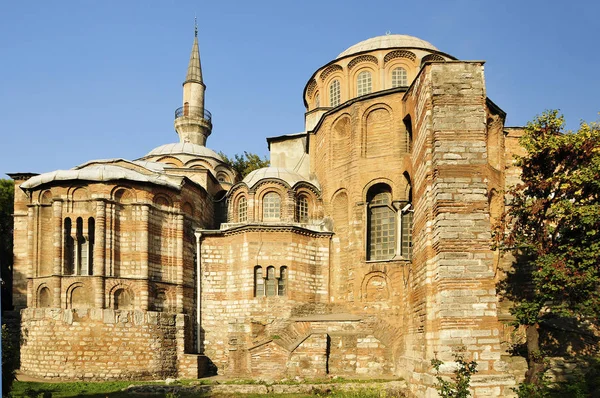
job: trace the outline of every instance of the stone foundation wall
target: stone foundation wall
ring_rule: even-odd
[[[183,349],[184,330],[186,321],[185,316],[166,313],[137,311],[123,311],[92,309],[23,309],[22,314],[21,328],[23,339],[21,350],[21,371],[28,375],[50,379],[105,380],[128,379],[141,379],[177,377],[179,372],[178,365],[184,366],[181,370],[187,377],[197,375],[199,362],[197,356],[188,358]]]

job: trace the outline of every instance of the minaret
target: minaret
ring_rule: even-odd
[[[195,28],[195,36],[188,66],[186,79],[183,84],[183,106],[175,111],[175,129],[179,136],[181,142],[187,142],[204,146],[207,138],[211,133],[212,127],[211,118],[211,114],[204,108],[205,84],[203,83],[197,36],[198,31],[196,23]]]

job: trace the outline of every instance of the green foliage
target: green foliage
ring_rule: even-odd
[[[233,158],[229,157],[222,152],[219,152],[219,154],[227,164],[233,168],[243,178],[251,172],[255,170],[269,166],[270,162],[266,157],[261,158],[259,155],[251,153],[244,151],[243,155],[235,154]]]
[[[3,307],[6,308],[10,306],[10,291],[12,276],[13,240],[13,216],[12,218],[14,203],[14,182],[11,180],[0,179],[0,257],[1,277],[4,282],[2,290],[4,294],[2,295]]]
[[[2,392],[3,396],[7,395],[11,388],[12,384],[16,377],[16,371],[19,367],[18,352],[19,347],[14,343],[5,324],[3,324],[1,332],[2,334]]]
[[[464,348],[462,348],[453,354],[457,365],[452,380],[448,380],[440,375],[440,369],[444,362],[436,358],[431,360],[431,364],[436,371],[436,376],[437,382],[435,386],[440,396],[444,398],[465,398],[471,396],[469,389],[470,385],[471,376],[477,372],[477,363],[474,361],[469,361],[465,360],[464,352]]]
[[[522,182],[508,192],[512,198],[504,226],[511,229],[504,236],[504,249],[514,251],[521,262],[516,265],[522,268],[530,288],[508,297],[515,302],[513,311],[519,325],[533,325],[550,316],[586,318],[595,322],[600,308],[600,216],[600,128],[597,123],[587,124],[583,122],[577,132],[563,133],[564,118],[555,111],[547,111],[528,124],[520,143],[528,153],[517,158],[517,164],[522,170]]]

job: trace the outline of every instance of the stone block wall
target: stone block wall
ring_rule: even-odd
[[[21,349],[21,372],[48,379],[97,380],[138,379],[150,379],[176,377],[180,374],[198,377],[198,356],[185,357],[183,340],[186,316],[155,312],[133,311],[118,311],[107,309],[31,309],[22,310],[21,326],[23,342]]]

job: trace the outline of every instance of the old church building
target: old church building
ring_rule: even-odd
[[[466,346],[469,357],[477,360],[479,372],[471,382],[477,396],[507,396],[515,382],[503,344],[505,329],[496,291],[500,258],[490,247],[492,225],[505,204],[499,194],[516,174],[509,167],[519,130],[504,128],[505,113],[486,96],[483,61],[461,61],[423,40],[408,35],[384,35],[353,45],[312,73],[304,88],[305,132],[268,138],[271,165],[241,178],[217,153],[205,146],[214,122],[204,105],[205,93],[197,37],[194,41],[183,89],[183,104],[174,112],[178,142],[165,144],[136,159],[93,160],[73,168],[40,174],[15,173],[14,304],[21,312],[22,334],[21,369],[25,374],[51,379],[97,380],[172,377],[196,378],[211,372],[230,376],[271,378],[340,376],[377,378],[386,375],[404,377],[417,395],[433,391],[432,357],[450,361],[454,347]]]

